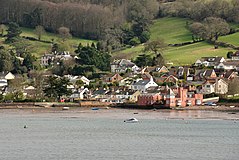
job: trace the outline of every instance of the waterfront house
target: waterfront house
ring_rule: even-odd
[[[150,93],[144,93],[139,96],[137,104],[140,105],[145,105],[162,104],[166,107],[170,107],[168,108],[179,106],[184,107],[188,106],[201,105],[203,101],[203,94],[193,92],[189,92],[188,89],[182,87],[178,87],[170,88],[166,86],[163,90],[162,88],[161,91]]]
[[[204,94],[209,94],[213,93],[220,94],[226,94],[228,91],[228,84],[225,80],[218,78],[214,79],[208,79],[202,84],[202,88],[201,92]]]
[[[140,80],[136,82],[135,82],[131,85],[131,89],[136,90],[143,92],[145,92],[146,89],[152,86],[158,86],[154,81],[152,75],[151,78],[148,80]]]
[[[86,88],[82,87],[82,88],[77,89],[73,91],[71,95],[68,97],[71,101],[78,100],[88,99],[90,97],[90,93],[88,88]]]

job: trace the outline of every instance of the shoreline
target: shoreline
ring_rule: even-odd
[[[162,110],[160,111],[166,110],[170,111],[171,110],[188,110],[211,111],[231,112],[239,112],[239,106],[234,105],[232,108],[230,105],[206,106],[204,105],[198,106],[182,107],[166,108],[155,108],[153,107],[149,108],[145,108],[140,106],[136,107],[128,106],[127,105],[122,107],[120,106],[80,106],[80,105],[76,103],[72,104],[68,104],[60,103],[62,104],[48,103],[41,104],[27,103],[0,103],[0,110],[2,110],[7,109],[5,110],[12,109],[22,109],[20,110],[27,109],[34,109],[53,110],[62,110],[63,107],[67,107],[75,109],[86,109],[97,108],[101,109],[112,108],[118,109],[133,110],[143,110],[147,111],[154,110]]]
[[[104,118],[109,119],[118,119],[122,120],[134,117],[140,120],[144,119],[171,120],[175,119],[180,120],[191,120],[195,119],[206,120],[228,120],[239,121],[239,107],[234,108],[230,108],[228,111],[228,107],[220,107],[214,109],[210,108],[206,108],[206,106],[191,109],[187,108],[183,109],[158,109],[156,110],[152,109],[148,110],[142,109],[134,109],[116,108],[112,107],[108,108],[103,107],[99,107],[99,110],[94,110],[90,107],[70,107],[69,110],[62,110],[62,107],[44,107],[28,106],[26,107],[22,106],[17,108],[17,106],[10,106],[6,107],[0,107],[0,116],[8,118],[8,117],[15,116],[23,118],[26,117],[57,118],[62,118],[71,119],[75,118],[94,119]]]

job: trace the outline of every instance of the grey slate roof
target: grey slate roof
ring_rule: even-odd
[[[143,86],[150,82],[150,80],[139,80],[139,81],[133,84],[134,85],[143,85]]]

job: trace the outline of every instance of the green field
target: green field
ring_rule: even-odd
[[[194,63],[195,61],[201,57],[210,56],[221,56],[226,57],[227,52],[229,51],[233,51],[232,49],[220,47],[218,49],[214,49],[214,45],[210,45],[205,42],[200,42],[194,44],[178,47],[170,47],[165,50],[164,55],[164,56],[167,61],[167,62],[171,62],[175,65],[185,65]]]
[[[194,44],[178,47],[169,47],[164,50],[164,56],[167,62],[171,62],[175,65],[182,65],[191,64],[201,57],[206,56],[222,56],[226,57],[227,51],[235,51],[230,48],[226,48],[220,47],[218,49],[214,49],[214,46],[205,42],[200,42]],[[154,22],[150,29],[151,31],[151,40],[155,40],[159,38],[164,40],[168,44],[177,43],[181,43],[185,42],[192,41],[190,31],[186,27],[186,23],[190,23],[189,19],[177,18],[160,18]],[[134,59],[138,55],[143,53],[143,44],[135,47],[126,49],[112,54],[114,58],[123,58]],[[224,41],[235,45],[238,44],[239,32],[231,35],[220,37],[220,41]]]
[[[230,35],[219,37],[219,41],[225,42],[233,45],[239,47],[239,32],[235,33]]]
[[[31,45],[32,54],[33,54],[38,57],[45,53],[49,53],[51,50],[51,44],[49,43],[45,43],[37,41],[29,41],[29,42]],[[68,39],[63,43],[67,43],[69,47],[69,51],[72,52],[75,50],[79,43],[81,43],[84,45],[90,44],[96,41],[82,39],[74,37]],[[52,40],[57,43],[62,43],[62,41],[59,35],[47,32],[42,36],[41,40],[49,41],[53,41]],[[37,35],[35,34],[33,29],[25,28],[21,28],[22,32],[21,36],[25,36],[37,38]]]
[[[45,53],[50,53],[52,44],[50,43],[41,42],[37,41],[26,40],[26,41],[29,45],[29,47],[28,47],[32,54],[39,58],[39,57]],[[70,52],[73,53],[77,46],[81,43],[84,45],[90,44],[96,41],[82,39],[74,37],[67,39],[64,43],[67,44],[68,47]],[[59,35],[47,32],[42,36],[41,40],[48,41],[52,42],[52,38],[56,43],[63,43],[61,39],[59,36]],[[33,29],[25,28],[21,27],[22,32],[21,36],[32,37],[37,38],[37,35],[35,34]],[[4,42],[5,39],[2,37],[0,37],[0,44],[8,48],[9,46],[10,45],[6,45]]]
[[[185,42],[192,41],[192,35],[188,29],[186,24],[191,22],[189,21],[191,20],[186,19],[172,17],[168,18],[162,18],[153,22],[155,23],[151,26],[150,31],[152,33],[151,36],[151,40],[163,39],[166,42],[164,43],[172,44]]]

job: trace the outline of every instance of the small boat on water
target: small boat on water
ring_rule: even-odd
[[[63,107],[62,110],[69,110],[69,107]]]
[[[124,122],[129,123],[135,123],[139,121],[135,118],[131,118],[129,119],[124,120]]]
[[[99,110],[99,108],[93,108],[90,110]]]

